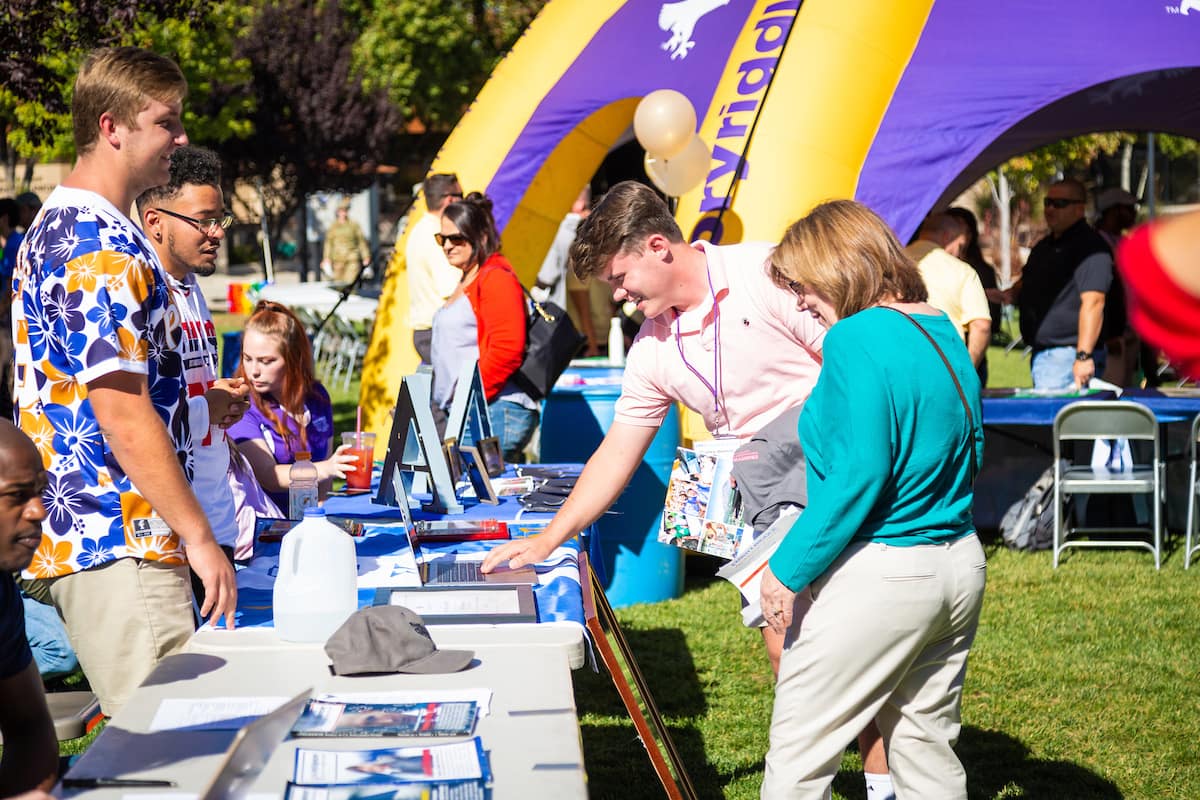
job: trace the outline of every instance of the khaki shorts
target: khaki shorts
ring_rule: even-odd
[[[106,716],[115,715],[161,659],[181,649],[196,630],[189,567],[131,558],[124,558],[90,569],[46,581],[53,603],[59,609],[82,668]]]

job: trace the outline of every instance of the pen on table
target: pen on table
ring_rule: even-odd
[[[64,778],[62,784],[64,788],[102,788],[113,787],[117,788],[162,787],[176,787],[175,782],[167,780],[139,779],[130,779],[110,777],[99,777],[95,778]]]

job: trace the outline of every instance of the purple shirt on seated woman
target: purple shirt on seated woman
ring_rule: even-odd
[[[252,404],[241,420],[228,429],[228,434],[237,444],[256,439],[266,444],[278,464],[292,464],[297,460],[295,455],[299,448],[299,422],[272,402],[271,409],[283,422],[290,435],[285,439],[261,410]],[[329,457],[333,435],[332,403],[327,390],[318,381],[304,402],[305,416],[309,419],[305,427],[312,460],[317,461]],[[267,492],[272,500],[282,508],[287,509],[288,497],[286,492]]]

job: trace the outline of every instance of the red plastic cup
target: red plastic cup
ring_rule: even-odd
[[[370,489],[374,456],[375,432],[343,432],[342,437],[342,444],[350,448],[347,452],[355,456],[356,460],[352,468],[346,475],[346,487],[353,489]]]

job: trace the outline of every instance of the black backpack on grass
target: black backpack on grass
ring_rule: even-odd
[[[1033,551],[1051,549],[1053,545],[1054,513],[1054,485],[1056,465],[1052,465],[1035,481],[1022,498],[1009,507],[999,525],[1004,543],[1012,549]]]

